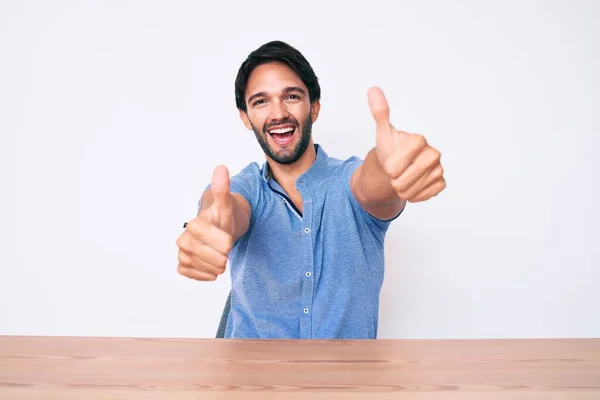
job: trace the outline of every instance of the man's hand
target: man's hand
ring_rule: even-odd
[[[230,192],[230,179],[227,167],[221,166],[214,170],[211,187],[213,201],[210,206],[200,211],[197,217],[187,224],[186,229],[178,239],[177,244],[179,249],[178,258],[178,271],[181,275],[194,279],[204,281],[212,281],[225,271],[228,255],[233,245],[234,223],[233,198]]]
[[[400,199],[414,203],[427,200],[441,192],[446,186],[440,161],[440,152],[429,145],[423,136],[396,130],[389,122],[389,109],[387,101],[381,89],[374,87],[368,91],[368,99],[370,108],[376,123],[377,139],[376,149],[377,157],[385,173],[389,176],[391,185]]]

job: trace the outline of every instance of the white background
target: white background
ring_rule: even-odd
[[[600,3],[595,1],[469,1],[257,2],[141,1],[4,1],[0,6],[0,111],[2,195],[0,199],[0,334],[191,337],[214,337],[230,282],[227,273],[215,282],[195,282],[176,274],[176,242],[182,223],[195,215],[196,203],[216,164],[226,164],[234,174],[251,161],[265,160],[253,134],[244,128],[235,109],[233,85],[238,67],[250,51],[273,38],[287,41],[305,54],[319,76],[323,91],[321,117],[314,127],[314,137],[332,157],[364,156],[375,143],[374,124],[365,98],[369,85],[380,85],[388,96],[394,126],[423,134],[442,152],[448,187],[442,195],[426,203],[411,205],[390,229],[386,244],[386,275],[381,301],[379,338],[600,337],[600,158]]]

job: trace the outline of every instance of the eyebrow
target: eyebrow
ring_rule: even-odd
[[[287,86],[289,87],[285,87],[282,91],[283,94],[287,94],[293,92],[298,92],[306,96],[306,92],[303,88],[295,86]],[[263,97],[267,96],[267,93],[263,91],[264,92],[258,92],[254,94],[253,94],[248,98],[247,103],[249,103],[254,99],[259,97]]]

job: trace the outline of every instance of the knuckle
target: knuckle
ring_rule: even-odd
[[[189,277],[188,270],[188,269],[183,266],[184,265],[180,265],[182,264],[178,265],[177,270],[178,273],[183,276]]]
[[[190,238],[190,242],[197,242],[204,243],[207,239],[207,230],[209,227],[210,220],[209,222],[206,218],[198,217],[192,221],[188,226]]]
[[[225,270],[226,262],[221,259],[220,259],[217,261],[212,263],[213,268],[214,268],[218,271],[224,272],[223,271]]]
[[[184,241],[184,237],[185,233],[179,236],[176,241],[176,246],[180,249],[182,249]]]
[[[196,218],[195,223],[193,228],[196,235],[197,236],[202,236],[210,226],[211,222],[208,217],[209,216],[203,215]]]
[[[407,188],[407,186],[406,182],[402,179],[395,179],[392,183],[393,188],[397,191],[395,192],[402,192],[402,193],[406,192]]]
[[[188,225],[190,232],[197,236],[197,235],[201,234],[204,230],[206,230],[209,225],[210,221],[208,215],[205,213],[201,213],[200,215],[191,221]]]
[[[177,245],[180,250],[180,254],[182,252],[189,251],[190,245],[190,241],[188,236],[184,233],[179,237],[177,241]]]
[[[233,236],[229,235],[227,235],[224,240],[224,243],[223,243],[226,250],[227,251],[229,252],[233,247]]]
[[[399,198],[404,200],[408,200],[407,192],[402,190],[396,191]]]
[[[396,177],[396,175],[397,175],[394,161],[390,159],[389,159],[385,161],[382,166],[385,173],[389,175],[389,176]]]
[[[225,271],[228,261],[228,257],[222,254],[218,254],[217,258],[215,259],[213,264],[216,269],[220,271],[221,271],[221,273]]]
[[[404,192],[403,193],[403,198],[409,201],[413,201],[418,194],[418,191],[413,189],[414,190],[407,190]]]
[[[183,266],[188,267],[193,266],[192,258],[191,255],[185,252],[180,252],[179,255],[178,259],[180,264]]]
[[[191,232],[194,232],[200,230],[201,218],[197,217],[192,220],[188,222],[186,229]]]
[[[423,135],[419,134],[415,134],[413,137],[413,141],[414,141],[416,147],[421,148],[425,147],[427,145],[427,141],[425,137]]]

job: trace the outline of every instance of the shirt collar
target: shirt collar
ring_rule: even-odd
[[[316,158],[312,165],[302,175],[298,177],[297,182],[296,180],[297,185],[305,185],[311,182],[314,178],[320,174],[327,161],[329,157],[323,148],[318,144],[314,144],[316,154]],[[272,177],[268,162],[265,161],[262,168],[262,174],[263,180],[268,182]]]

